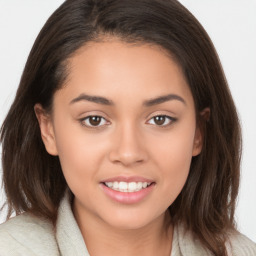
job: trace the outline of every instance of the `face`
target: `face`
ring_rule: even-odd
[[[47,150],[50,154],[59,156],[63,172],[69,187],[75,196],[73,208],[76,213],[101,222],[114,227],[129,229],[135,229],[148,225],[157,219],[163,217],[167,209],[171,205],[183,188],[189,172],[192,157],[200,153],[202,141],[199,129],[197,129],[194,103],[192,95],[179,66],[162,50],[154,46],[144,45],[134,46],[115,40],[103,42],[93,43],[80,49],[69,61],[69,74],[65,85],[54,95],[53,110],[50,118],[42,112],[39,104],[35,107],[41,130],[43,140]]]

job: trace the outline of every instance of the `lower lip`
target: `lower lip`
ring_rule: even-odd
[[[143,200],[153,189],[155,184],[154,183],[149,186],[148,187],[136,192],[122,192],[114,190],[101,183],[101,186],[106,195],[112,199],[113,200],[120,203],[127,204],[134,204],[139,202]]]

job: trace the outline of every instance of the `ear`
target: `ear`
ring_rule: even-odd
[[[200,112],[199,120],[197,126],[194,139],[193,153],[191,154],[194,156],[196,156],[200,154],[202,149],[204,138],[204,122],[209,121],[210,115],[210,110],[209,108],[205,108],[204,110]]]
[[[58,155],[55,138],[54,130],[53,128],[53,124],[50,115],[46,113],[46,112],[40,104],[36,104],[34,107],[34,109],[39,125],[41,132],[41,136],[46,149],[49,154],[54,156]]]

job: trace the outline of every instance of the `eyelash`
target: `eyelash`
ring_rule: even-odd
[[[158,117],[164,118],[164,122],[165,124],[167,118],[169,120],[168,124],[161,125],[157,125],[157,124],[155,125],[161,128],[166,128],[173,124],[176,120],[177,122],[177,118],[172,117],[167,115],[163,115],[159,114],[161,115],[156,115],[150,118],[149,121],[154,119]],[[153,123],[152,125],[154,125]]]
[[[98,129],[103,127],[101,126],[105,126],[106,124],[100,125],[103,119],[104,120],[105,120],[107,124],[109,122],[103,117],[98,115],[91,115],[84,118],[80,119],[79,120],[82,126],[93,129]],[[165,128],[170,126],[170,125],[176,121],[177,121],[177,118],[174,118],[170,116],[166,115],[156,115],[152,117],[151,117],[148,122],[153,119],[158,117],[165,118],[164,121],[165,124],[166,120],[166,119],[170,119],[169,120],[168,124],[160,125],[155,124],[151,124],[151,125],[155,125],[161,128]],[[98,125],[85,124],[85,123],[88,119],[90,123],[90,118],[100,118],[100,124]]]

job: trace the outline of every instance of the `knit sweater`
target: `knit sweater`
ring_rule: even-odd
[[[58,213],[56,231],[54,231],[53,227],[49,221],[38,218],[27,213],[19,215],[0,225],[0,256],[85,256],[89,256],[88,252],[81,233],[73,214],[71,208],[70,200],[68,195],[66,195],[61,202]],[[213,255],[202,247],[199,240],[193,238],[192,234],[184,229],[183,225],[176,225],[174,229],[171,256],[207,256]],[[227,245],[230,256],[256,256],[256,244],[240,233],[237,233],[230,235],[230,243]]]

